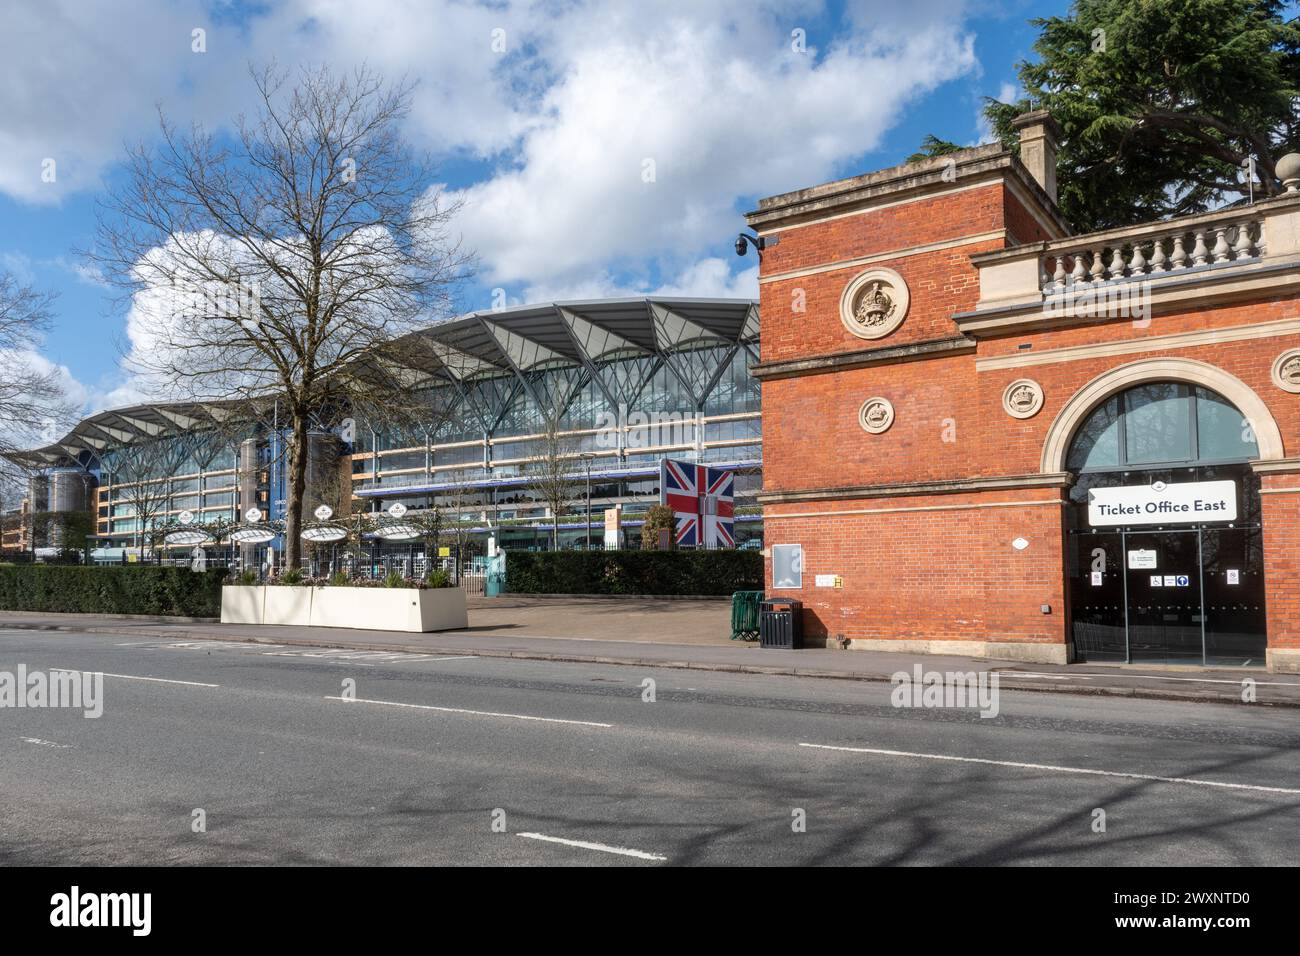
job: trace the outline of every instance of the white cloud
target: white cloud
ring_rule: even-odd
[[[479,181],[459,191],[467,205],[456,226],[481,257],[485,282],[513,286],[531,300],[601,294],[757,295],[752,258],[742,265],[728,254],[749,197],[810,185],[859,170],[852,163],[878,146],[905,110],[940,84],[979,72],[962,0],[858,0],[837,16],[817,0],[660,0],[652,4],[507,0],[489,5],[442,0],[291,0],[246,11],[200,0],[87,4],[74,0],[20,0],[7,6],[0,57],[14,68],[0,91],[0,191],[29,203],[56,201],[74,190],[94,190],[121,155],[123,141],[154,135],[156,102],[183,125],[194,119],[214,127],[255,106],[245,66],[274,59],[285,68],[325,63],[342,70],[365,61],[394,80],[404,75],[418,82],[408,136],[455,166],[460,158],[491,164]],[[105,400],[159,397],[139,382],[128,382]],[[45,156],[58,159],[58,183],[41,183],[40,163]],[[191,30],[207,29],[207,53],[191,52]],[[791,30],[806,29],[806,53],[792,51]],[[134,341],[140,322],[128,319],[126,335]],[[653,161],[653,182],[643,181],[647,160]]]
[[[567,70],[543,99],[542,121],[523,136],[516,165],[458,194],[466,202],[460,225],[470,246],[480,250],[487,282],[563,281],[603,268],[664,256],[683,262],[728,243],[738,224],[738,198],[816,183],[834,174],[841,162],[877,147],[903,108],[920,94],[970,69],[975,62],[971,44],[956,22],[938,20],[904,33],[852,31],[834,37],[817,57],[790,53],[784,27],[774,19],[738,31],[712,7],[707,19],[644,22],[636,32],[602,33],[605,42],[574,48]]]

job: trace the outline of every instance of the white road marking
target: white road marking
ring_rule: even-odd
[[[536,833],[518,833],[520,837],[602,852],[632,857],[645,860],[666,861],[668,857],[633,849],[613,846],[592,842],[565,839]]]
[[[218,684],[168,679],[111,673],[99,671],[90,671],[61,667],[52,667],[51,671],[67,672],[85,674],[99,673],[106,677],[122,679],[201,687],[216,688],[222,686]]]
[[[1251,675],[1235,680],[1229,679],[1191,678],[1170,676],[1135,674],[1118,671],[1114,676],[1135,679],[1166,681],[1212,683],[1240,686],[1243,680]],[[1043,678],[1061,680],[1097,680],[1101,675],[1070,674],[1066,675],[1058,675],[1029,672],[997,671],[1001,676]],[[1255,680],[1256,686],[1279,686],[1300,687],[1300,683],[1280,681],[1276,682]]]
[[[70,749],[72,745],[55,742],[38,738],[24,736],[19,739],[25,742],[36,745],[59,749]]]
[[[354,703],[367,703],[422,710],[468,715],[517,719],[521,720],[606,728],[612,728],[613,724],[578,720],[543,717],[508,713],[492,712],[379,700],[374,699],[350,698],[339,696],[328,696],[323,699]]]
[[[804,743],[798,745],[807,748],[856,753],[988,765],[1071,774],[1090,775],[1239,790],[1300,795],[1300,789],[1273,787],[1197,779],[1168,777],[1138,773],[1111,771],[969,757],[892,750]]]

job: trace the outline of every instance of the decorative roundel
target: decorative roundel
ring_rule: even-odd
[[[861,407],[859,413],[859,422],[862,428],[869,433],[874,434],[882,433],[890,428],[894,420],[895,415],[893,406],[888,400],[882,397],[874,397],[866,400]]]
[[[1293,349],[1284,352],[1275,360],[1272,370],[1272,380],[1282,390],[1293,393],[1300,393],[1300,349]]]
[[[1040,411],[1044,403],[1044,394],[1040,384],[1030,379],[1019,379],[1009,384],[1003,394],[1002,400],[1005,411],[1014,418],[1023,419],[1031,418]]]
[[[879,339],[892,333],[904,321],[910,302],[910,294],[904,279],[892,269],[877,268],[861,273],[847,285],[842,295],[840,306],[841,319],[845,327],[856,336],[865,339]]]

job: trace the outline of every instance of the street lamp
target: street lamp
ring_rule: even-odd
[[[579,455],[585,461],[586,471],[586,518],[585,549],[589,551],[591,543],[591,461],[596,457],[594,453],[584,452]]]

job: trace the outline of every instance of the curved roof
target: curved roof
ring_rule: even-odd
[[[431,379],[457,382],[483,375],[512,375],[555,364],[590,366],[614,355],[661,355],[700,345],[728,345],[749,350],[756,361],[759,324],[757,299],[642,297],[572,300],[480,311],[429,326],[395,340],[393,352],[384,358],[409,366],[427,384]],[[67,435],[50,445],[5,456],[31,468],[85,463],[113,445],[155,438],[220,424],[242,403],[215,401],[145,404],[99,412],[79,422]]]

